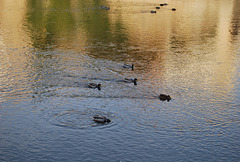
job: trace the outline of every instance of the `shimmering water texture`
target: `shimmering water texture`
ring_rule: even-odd
[[[240,158],[240,46],[240,0],[207,0],[203,1],[191,0],[186,1],[174,0],[92,0],[0,0],[0,162],[19,161],[23,162],[34,161],[64,162],[69,161],[102,161],[106,162],[119,161],[125,162],[136,161],[150,162],[169,161],[225,161],[238,162]],[[112,122],[99,123],[93,120],[95,116],[104,116]]]

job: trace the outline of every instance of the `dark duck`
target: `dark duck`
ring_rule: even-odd
[[[90,88],[98,88],[98,90],[101,90],[101,84],[91,83],[89,83],[88,86]]]
[[[130,65],[129,64],[125,64],[124,63],[123,68],[126,68],[134,70],[134,64]]]
[[[124,82],[131,83],[133,82],[135,86],[136,84],[137,86],[137,78],[131,79],[133,78],[124,78]]]
[[[159,97],[161,101],[166,101],[167,99],[168,103],[171,99],[171,97],[169,95],[161,94],[160,93]]]
[[[93,121],[97,122],[98,123],[108,123],[112,121],[104,116],[93,116]]]

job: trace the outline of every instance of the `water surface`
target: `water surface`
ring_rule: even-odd
[[[113,1],[109,0],[96,1],[60,0],[39,1],[27,0],[18,1],[0,0],[0,133],[0,161],[240,161],[240,138],[239,134],[240,122],[240,99],[239,95],[240,87],[240,39],[239,35],[240,17],[239,0],[200,1],[192,0],[188,1],[166,0],[168,1],[128,0]],[[103,115],[109,118],[112,122],[104,124],[95,123],[91,118],[95,115]],[[167,94],[173,98],[169,101],[160,101],[158,97],[160,93]],[[90,82],[102,84],[102,90],[87,88]],[[138,78],[137,85],[124,82],[124,78]],[[122,68],[124,64],[134,64],[134,70]],[[160,3],[169,3],[159,9]],[[154,15],[150,11],[157,11]]]

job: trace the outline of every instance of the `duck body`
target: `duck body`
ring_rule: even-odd
[[[159,97],[161,101],[166,101],[167,99],[168,103],[171,99],[171,97],[169,95],[161,94],[160,93]]]
[[[167,6],[169,4],[166,3],[162,3],[164,4],[160,4],[160,6]]]
[[[98,123],[108,123],[112,121],[104,116],[93,116],[93,121],[97,122]]]
[[[98,88],[98,90],[101,90],[101,84],[91,83],[89,83],[88,86],[90,88]]]
[[[156,11],[151,11],[151,13],[156,13]]]
[[[125,64],[124,63],[123,68],[126,68],[134,70],[134,64],[130,65],[129,64]]]
[[[131,79],[133,78],[124,78],[124,82],[131,83],[133,82],[135,86],[136,84],[137,86],[137,78]]]
[[[105,6],[101,6],[101,9],[110,10],[110,8]]]

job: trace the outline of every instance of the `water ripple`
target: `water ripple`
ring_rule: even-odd
[[[52,125],[74,129],[84,129],[93,127],[104,128],[111,127],[117,124],[121,118],[120,118],[115,114],[109,112],[105,112],[95,109],[85,109],[83,110],[67,110],[63,112],[55,114],[50,117],[49,121]],[[101,123],[97,123],[93,121],[93,116],[95,116],[96,115],[104,116],[112,120],[110,121],[112,122],[103,124]]]

